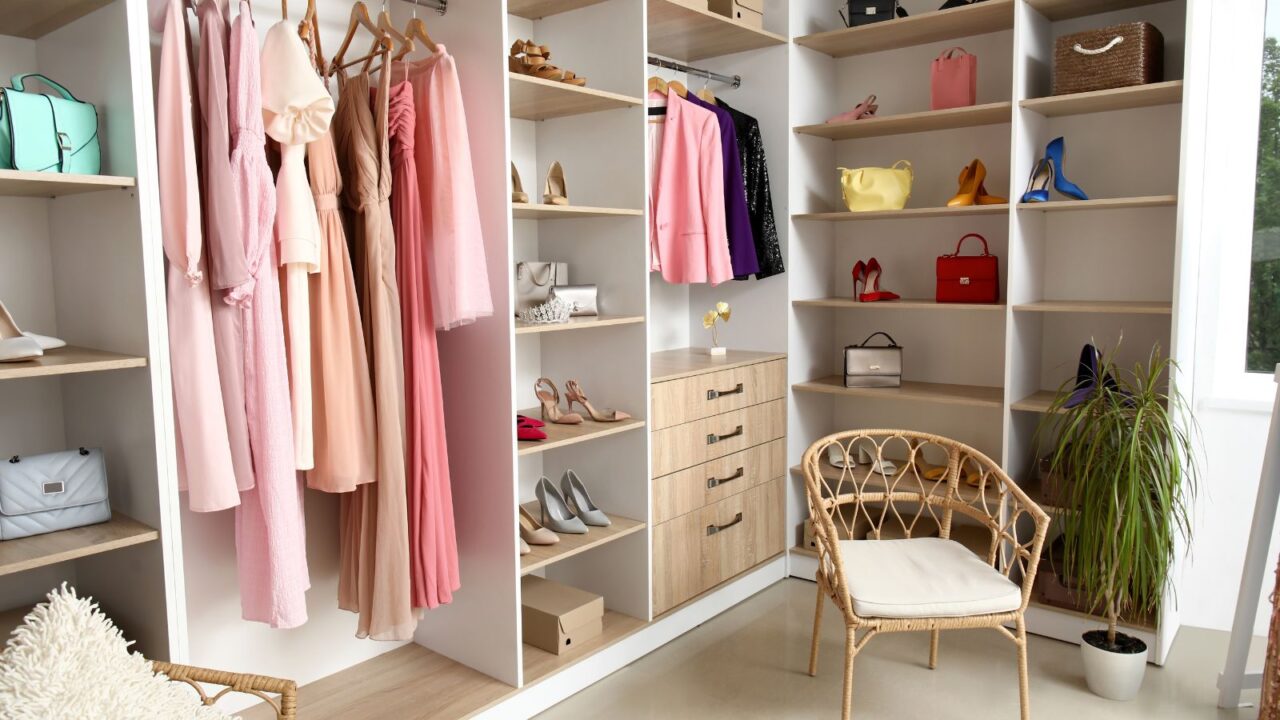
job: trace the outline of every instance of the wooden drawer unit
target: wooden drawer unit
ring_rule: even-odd
[[[666,475],[707,462],[785,436],[786,400],[775,400],[652,432],[652,472],[654,477]]]
[[[655,382],[652,386],[653,401],[652,428],[658,430],[773,400],[786,398],[786,360],[774,360],[662,382]]]
[[[662,614],[777,555],[784,550],[786,451],[786,360],[783,354],[731,351],[726,356],[713,358],[700,349],[659,352],[652,357],[652,441],[653,613]]]
[[[654,526],[654,614],[660,614],[782,552],[784,548],[783,509],[785,488],[782,477],[726,498],[700,510]]]
[[[786,474],[785,441],[778,439],[703,464],[653,479],[653,523],[660,523],[702,508],[715,502]]]

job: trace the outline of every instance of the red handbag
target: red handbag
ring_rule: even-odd
[[[943,51],[931,64],[931,110],[938,110],[971,106],[976,104],[977,57],[966,52],[963,48],[954,47]]]
[[[938,256],[936,266],[936,303],[998,303],[1000,294],[999,281],[998,258],[989,253],[986,239],[979,234],[971,233],[961,238],[954,254]],[[982,241],[983,250],[980,255],[964,256],[960,255],[962,245],[970,236]]]

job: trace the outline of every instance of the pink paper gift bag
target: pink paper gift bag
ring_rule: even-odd
[[[936,110],[972,106],[976,101],[977,57],[958,47],[953,47],[942,52],[931,64],[931,109]]]

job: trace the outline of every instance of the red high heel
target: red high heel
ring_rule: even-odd
[[[853,267],[852,271],[853,287],[853,299],[858,301],[859,297],[858,287],[861,282],[864,292],[866,288],[867,272],[866,264],[860,259]]]
[[[868,289],[859,295],[858,299],[863,302],[891,301],[900,299],[899,295],[890,291],[880,289],[879,283],[882,272],[882,268],[876,258],[872,258],[866,263],[866,279],[864,288]]]

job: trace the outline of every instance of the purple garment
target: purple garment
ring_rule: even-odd
[[[707,103],[691,92],[685,99],[695,105],[715,114],[719,123],[723,158],[725,213],[732,267],[735,278],[759,272],[759,267],[747,204],[744,178],[734,122],[731,114],[714,103]]]

